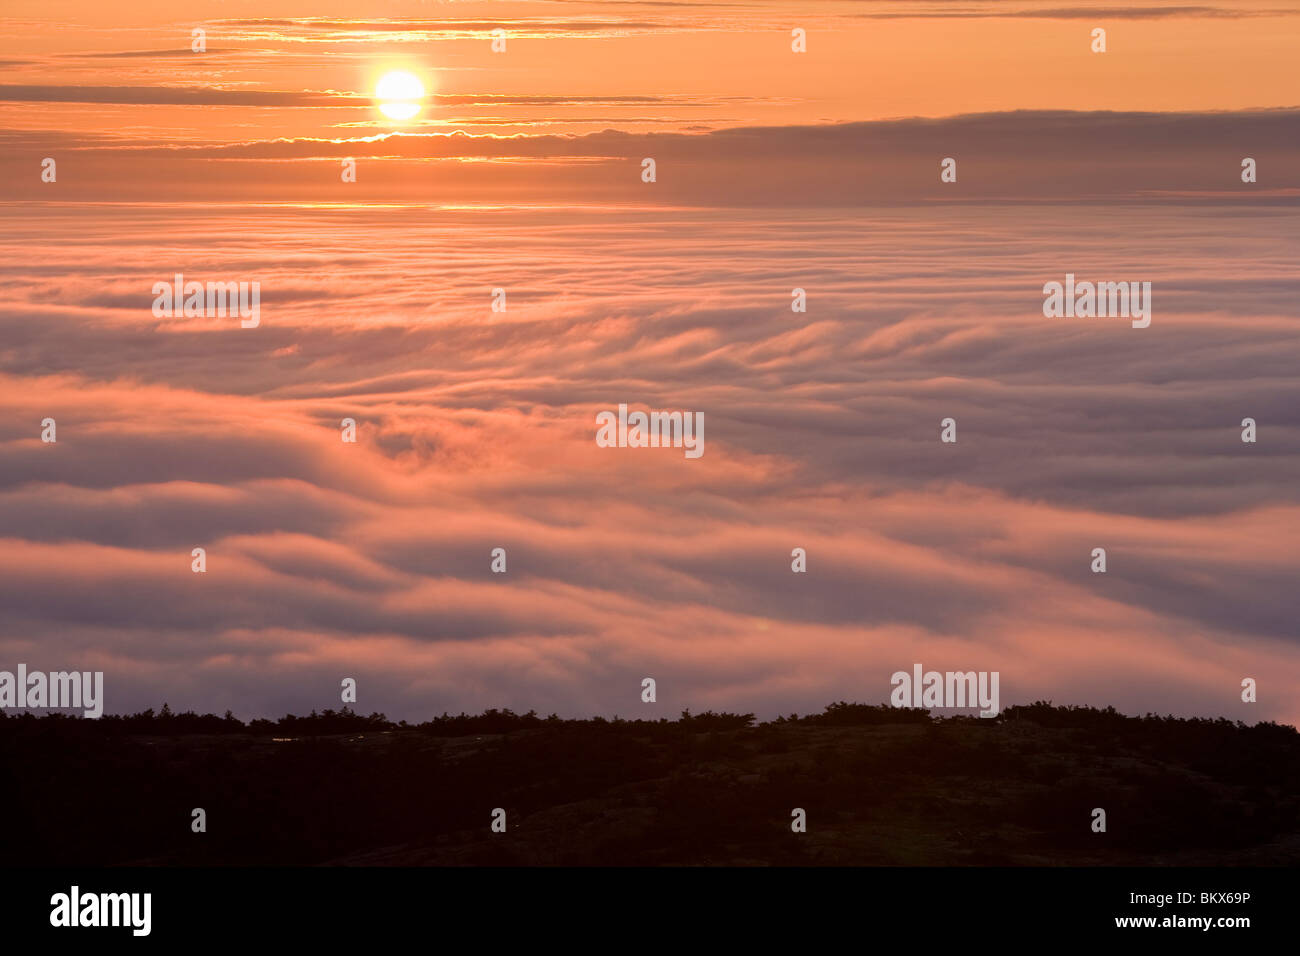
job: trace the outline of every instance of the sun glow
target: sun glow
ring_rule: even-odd
[[[410,73],[402,71],[394,71],[386,74],[379,80],[375,92],[379,110],[387,117],[394,120],[406,120],[412,118],[419,112],[424,94],[424,88],[420,81]]]

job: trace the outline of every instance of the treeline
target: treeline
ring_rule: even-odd
[[[755,714],[718,713],[710,710],[695,715],[685,709],[677,719],[635,720],[612,718],[563,719],[554,714],[541,718],[534,709],[519,715],[509,709],[488,709],[477,715],[447,713],[418,724],[391,721],[383,713],[360,714],[345,706],[339,710],[311,711],[307,716],[287,715],[276,720],[257,718],[245,723],[228,710],[223,717],[189,711],[174,713],[165,702],[160,712],[150,709],[131,715],[105,715],[93,721],[57,712],[38,716],[29,712],[10,714],[0,711],[0,730],[39,726],[51,731],[64,728],[114,736],[144,735],[161,736],[245,734],[280,737],[297,737],[404,731],[414,731],[436,737],[453,737],[488,734],[502,734],[541,728],[666,727],[702,732],[739,729],[754,726]]]
[[[0,730],[40,727],[50,731],[77,727],[107,735],[153,735],[157,736],[247,734],[259,736],[294,737],[409,731],[440,737],[502,734],[546,728],[627,728],[644,730],[667,727],[694,732],[733,731],[756,727],[755,714],[707,711],[696,714],[684,709],[677,719],[561,718],[553,713],[543,718],[534,709],[520,715],[509,709],[490,708],[477,715],[445,713],[423,723],[394,722],[378,711],[365,716],[346,706],[339,710],[312,711],[304,716],[288,714],[276,720],[257,718],[245,723],[228,710],[223,716],[186,711],[175,714],[165,702],[160,711],[149,709],[130,715],[104,715],[95,721],[56,712],[38,716],[28,712],[13,714],[0,710]],[[980,723],[1029,721],[1045,727],[1115,733],[1140,730],[1146,738],[1165,742],[1190,731],[1202,747],[1207,739],[1229,742],[1244,731],[1289,742],[1298,734],[1295,727],[1266,721],[1253,725],[1221,718],[1182,718],[1152,714],[1127,716],[1112,708],[1052,704],[1049,700],[1009,707],[993,719],[969,717],[934,717],[925,708],[898,708],[885,704],[866,704],[837,701],[815,714],[779,716],[756,726],[771,727],[794,724],[832,727],[931,723],[935,721],[976,721]]]

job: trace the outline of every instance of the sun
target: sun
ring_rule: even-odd
[[[412,118],[419,112],[425,91],[419,79],[409,72],[395,71],[385,74],[379,81],[375,90],[375,98],[379,100],[378,107],[385,116],[394,120],[406,120]]]

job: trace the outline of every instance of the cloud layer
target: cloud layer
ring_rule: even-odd
[[[859,213],[581,212],[342,209],[67,209],[9,224],[0,279],[0,455],[0,658],[37,667],[105,669],[110,711],[159,704],[260,714],[332,706],[342,676],[360,679],[360,706],[403,717],[490,706],[641,715],[640,678],[659,680],[658,714],[714,706],[773,713],[819,707],[831,698],[886,700],[891,672],[912,665],[1001,671],[1004,703],[1045,698],[1150,710],[1296,720],[1288,689],[1300,676],[1293,575],[1299,558],[1296,213],[1283,208],[1069,206]],[[1120,319],[1043,319],[1041,286],[1066,274],[1153,282],[1153,325],[1139,331]],[[705,412],[706,454],[596,447],[594,413],[618,404]],[[261,281],[262,326],[245,331],[232,319],[154,319],[151,286],[178,271],[196,279]],[[1239,681],[1260,680],[1260,704],[1239,702]],[[1108,574],[1089,573],[1091,548],[1108,548]],[[939,420],[957,418],[959,443],[939,443]],[[208,573],[190,573],[191,547],[208,549]],[[790,573],[791,548],[808,549],[808,574]],[[339,441],[343,417],[359,421],[359,443]],[[42,418],[58,420],[57,444],[38,441]],[[508,550],[508,573],[489,572],[492,548]],[[1259,443],[1239,441],[1245,416],[1259,421]],[[807,289],[808,313],[790,312],[793,287]],[[507,289],[507,312],[491,313],[491,288]]]

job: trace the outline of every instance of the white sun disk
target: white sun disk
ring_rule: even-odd
[[[418,78],[408,72],[396,71],[385,74],[379,81],[374,91],[380,111],[387,117],[396,120],[410,119],[420,110],[424,89]]]

